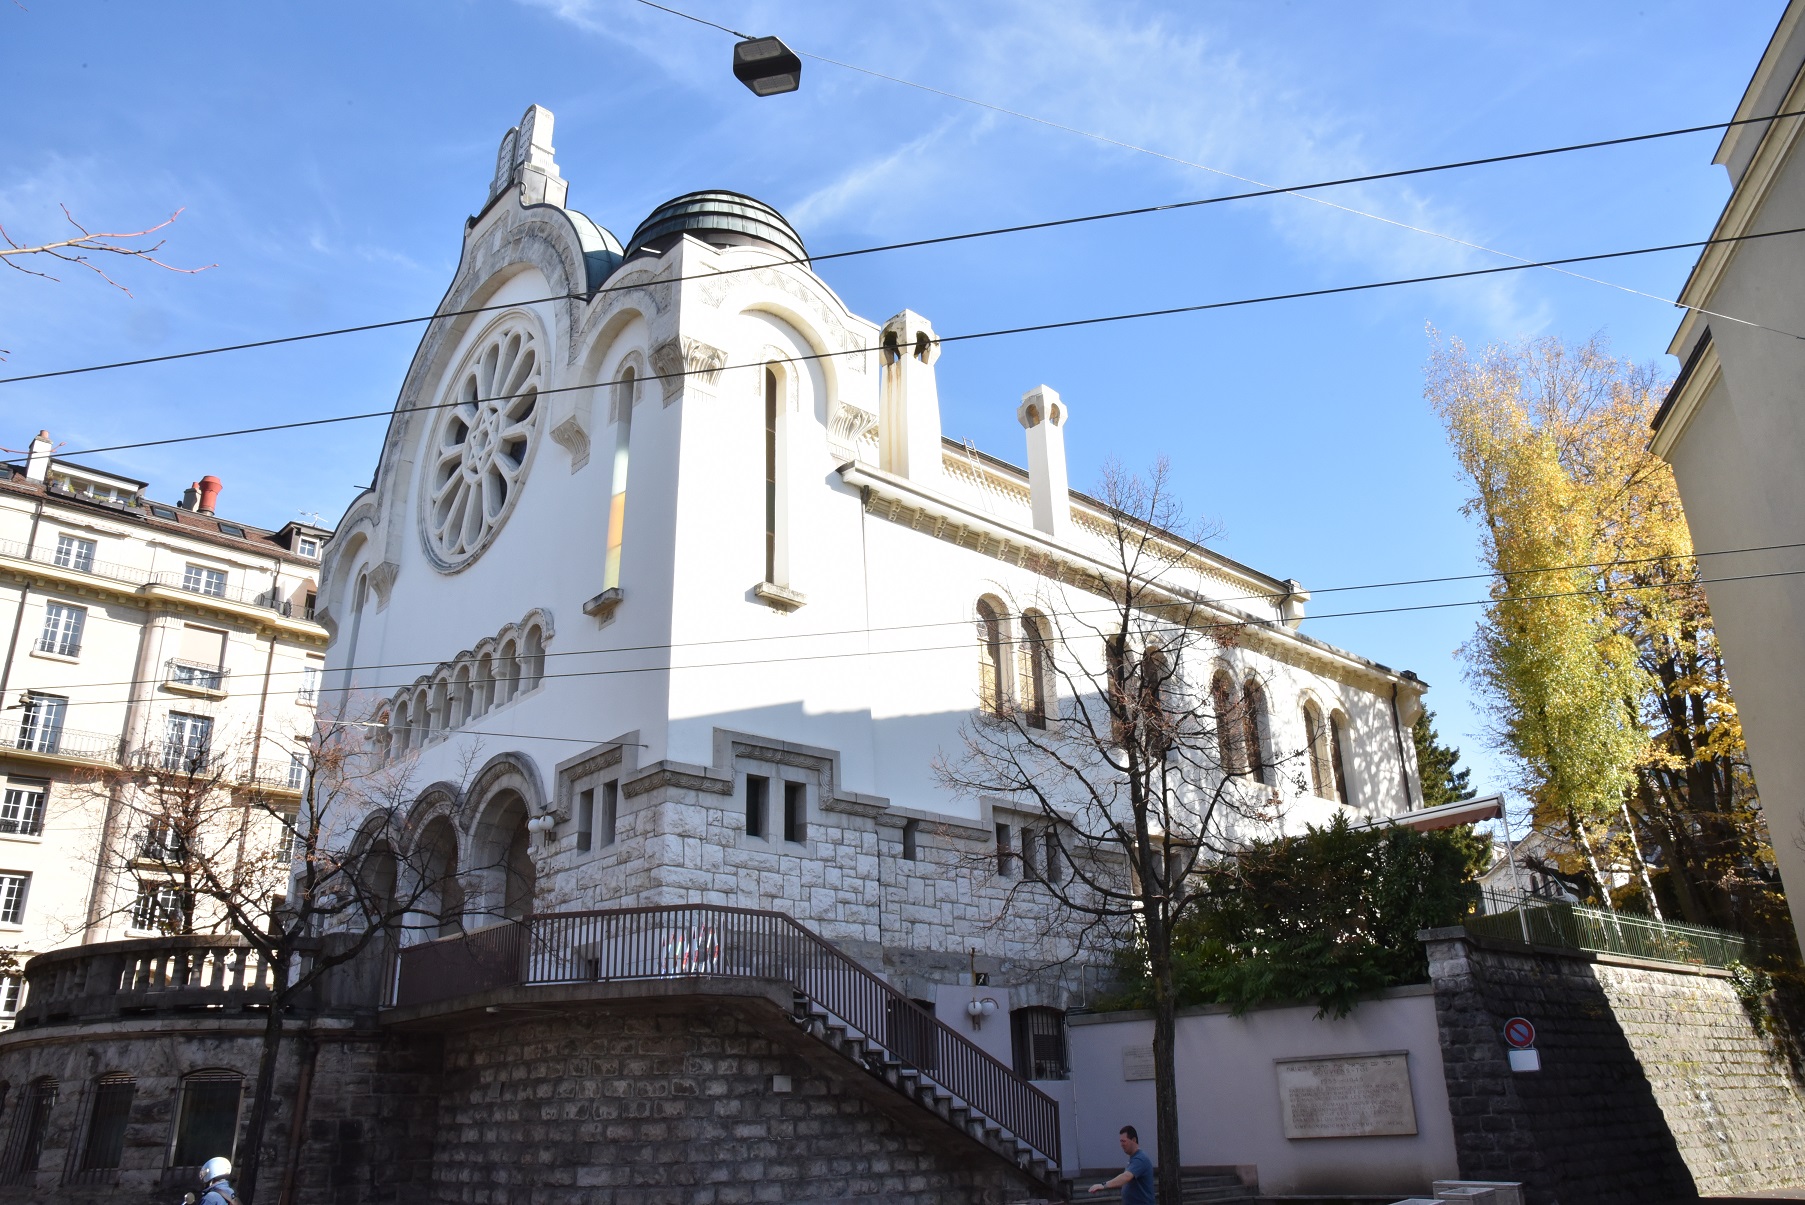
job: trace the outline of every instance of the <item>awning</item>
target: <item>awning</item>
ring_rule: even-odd
[[[1503,798],[1500,793],[1447,804],[1439,805],[1393,816],[1373,819],[1351,826],[1355,828],[1370,828],[1394,826],[1410,827],[1418,831],[1432,831],[1499,817],[1503,815]]]

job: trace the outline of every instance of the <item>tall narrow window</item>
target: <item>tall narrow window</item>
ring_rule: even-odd
[[[96,1183],[106,1182],[119,1167],[136,1087],[135,1078],[127,1074],[115,1073],[103,1076],[95,1084],[86,1132],[76,1170],[75,1182]]]
[[[1050,825],[1043,832],[1042,836],[1044,849],[1043,866],[1045,881],[1056,884],[1063,880],[1064,874],[1062,863],[1062,850],[1057,830]]]
[[[595,791],[592,787],[579,792],[576,807],[576,849],[580,852],[587,852],[591,850],[593,842]]]
[[[1034,831],[1023,826],[1020,836],[1020,860],[1024,879],[1033,880],[1039,877],[1038,855],[1039,851],[1037,846],[1038,836]]]
[[[1334,796],[1342,805],[1349,805],[1351,801],[1349,786],[1343,760],[1343,746],[1346,736],[1347,720],[1339,711],[1331,714],[1328,734],[1329,752],[1334,788]]]
[[[302,667],[301,678],[296,700],[298,704],[311,707],[316,705],[322,673],[322,663],[311,661]]]
[[[902,850],[902,859],[909,861],[917,861],[919,857],[918,837],[919,831],[919,821],[911,819],[904,821],[901,838]]]
[[[37,645],[38,651],[59,656],[74,657],[79,655],[87,616],[86,608],[53,602],[46,604],[44,627]]]
[[[778,482],[778,379],[775,371],[767,366],[765,373],[764,438],[765,487],[764,494],[765,520],[765,547],[764,580],[769,583],[777,584]]]
[[[1003,715],[1005,706],[1004,647],[1002,616],[1000,609],[988,599],[980,599],[977,604],[977,632],[980,650],[980,705],[984,711],[994,715]]]
[[[64,697],[34,693],[27,694],[19,723],[17,746],[22,749],[39,752],[54,753],[60,751],[63,723],[67,701]]]
[[[997,867],[998,877],[1012,877],[1015,872],[1015,853],[1013,847],[1011,826],[1005,823],[995,823]]]
[[[783,785],[783,839],[788,842],[801,843],[806,841],[806,784],[799,782],[786,781]]]
[[[770,781],[766,776],[748,774],[746,778],[746,832],[749,837],[765,837]]]
[[[614,394],[616,435],[608,516],[607,539],[603,589],[619,589],[632,417],[636,396],[636,375],[633,367],[626,367],[615,385]]]
[[[1313,700],[1306,700],[1303,706],[1303,717],[1312,793],[1319,797],[1327,798],[1331,789],[1330,770],[1325,755],[1325,727],[1321,711]]]
[[[1174,745],[1174,719],[1168,707],[1168,692],[1172,675],[1171,660],[1157,643],[1149,643],[1141,656],[1139,717],[1145,734],[1145,746],[1149,757],[1162,760]]]
[[[204,1071],[187,1076],[182,1083],[174,1143],[170,1159],[171,1167],[195,1167],[215,1156],[230,1159],[234,1157],[244,1077],[228,1071]]]
[[[1045,729],[1051,708],[1052,672],[1048,635],[1043,617],[1030,612],[1021,616],[1022,641],[1020,657],[1021,665],[1021,691],[1026,723],[1030,728]]]
[[[163,763],[165,769],[190,773],[202,773],[208,768],[213,722],[212,717],[185,713],[172,712],[168,714]]]
[[[1132,732],[1132,719],[1130,711],[1129,678],[1126,639],[1119,634],[1104,637],[1106,705],[1110,721],[1112,743],[1125,747]]]
[[[1250,679],[1244,686],[1241,699],[1242,717],[1242,745],[1247,769],[1256,782],[1263,783],[1267,782],[1262,724],[1264,713],[1264,695],[1258,683]]]
[[[58,1097],[58,1081],[45,1077],[32,1082],[15,1109],[4,1152],[0,1152],[0,1182],[16,1184],[29,1182],[37,1168],[50,1115]]]
[[[611,845],[616,842],[619,810],[619,781],[608,781],[602,785],[602,803],[600,829],[600,839],[602,845]]]
[[[1242,769],[1238,735],[1239,727],[1236,712],[1232,681],[1226,671],[1218,670],[1211,679],[1211,696],[1214,713],[1216,744],[1220,770],[1225,774],[1236,774]]]

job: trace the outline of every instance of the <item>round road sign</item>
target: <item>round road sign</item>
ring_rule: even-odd
[[[1524,1017],[1518,1016],[1509,1019],[1504,1025],[1503,1034],[1507,1043],[1514,1049],[1527,1049],[1533,1046],[1535,1038],[1535,1029],[1531,1022]]]

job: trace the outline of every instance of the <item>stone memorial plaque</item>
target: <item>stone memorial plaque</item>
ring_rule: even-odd
[[[1410,1135],[1418,1133],[1408,1069],[1408,1052],[1388,1052],[1362,1055],[1275,1060],[1285,1137],[1292,1139]]]
[[[1152,1045],[1126,1045],[1122,1049],[1123,1077],[1125,1081],[1151,1080],[1156,1077]]]

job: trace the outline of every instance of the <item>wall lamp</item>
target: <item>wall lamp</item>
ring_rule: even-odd
[[[992,997],[974,998],[966,1005],[966,1010],[971,1020],[971,1025],[974,1030],[981,1029],[983,1019],[993,1015],[998,1011],[999,1006],[997,1001]]]

